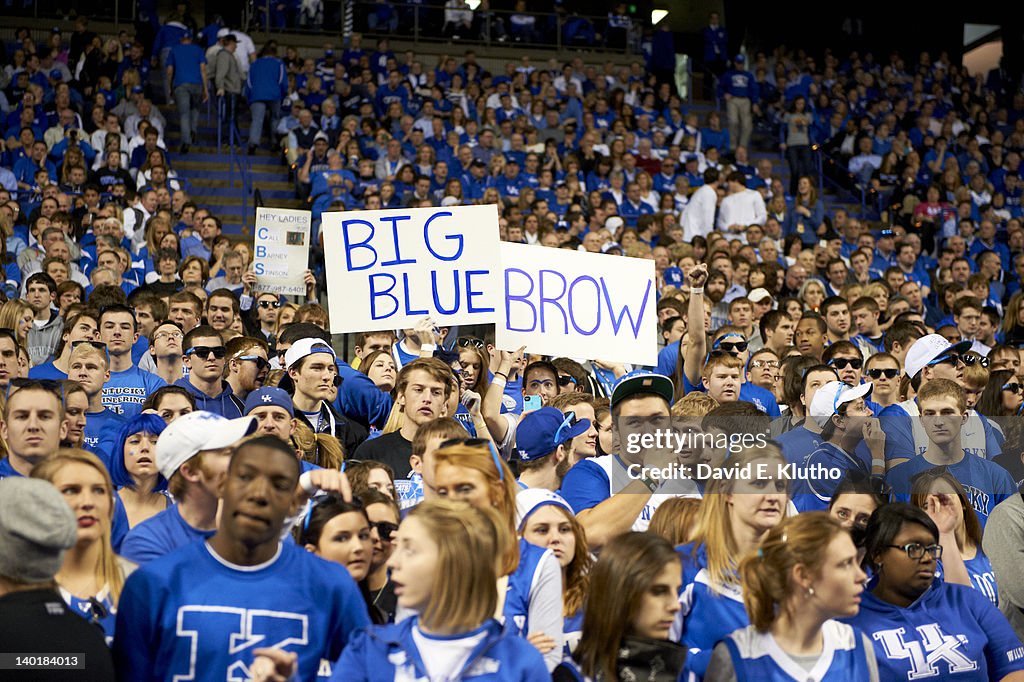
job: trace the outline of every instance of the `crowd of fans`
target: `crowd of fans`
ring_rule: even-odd
[[[1019,166],[1024,140],[1024,93],[999,70],[977,78],[942,56],[722,54],[725,32],[712,15],[704,58],[724,105],[701,116],[684,106],[656,47],[672,35],[659,29],[647,64],[510,62],[491,74],[470,51],[429,62],[359,38],[312,58],[216,24],[201,29],[179,10],[147,41],[95,35],[81,18],[71,34],[21,31],[6,48],[0,100],[6,128],[0,166],[0,220],[5,302],[0,307],[0,643],[33,666],[77,667],[68,679],[609,680],[619,679],[1024,680],[1024,610],[1018,559],[1024,548],[1024,429],[1019,418],[1024,402],[1024,243]],[[224,236],[216,209],[195,205],[173,163],[201,140],[196,115],[211,97],[228,120],[251,119],[247,145],[278,147],[317,223],[325,211],[487,203],[498,205],[502,240],[653,261],[658,283],[657,316],[663,343],[656,368],[495,348],[493,329],[457,330],[425,318],[412,329],[356,333],[351,362],[336,354],[320,294],[325,290],[322,246],[313,249],[300,301],[260,291],[249,241]],[[867,221],[819,197],[815,146],[842,157],[850,180],[884,193],[885,220]],[[690,446],[632,448],[644,428],[674,429]],[[770,161],[782,139],[790,183]],[[178,121],[182,146],[170,153],[167,120]]]

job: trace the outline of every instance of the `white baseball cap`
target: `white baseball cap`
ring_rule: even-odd
[[[852,402],[860,398],[868,399],[873,387],[872,383],[864,383],[854,386],[838,381],[832,381],[820,387],[814,395],[809,410],[809,414],[820,427],[824,427],[832,416],[838,413],[839,407],[844,404]]]
[[[619,216],[612,216],[606,219],[604,227],[609,230],[613,237],[615,237],[620,229],[624,226],[624,220]]]
[[[256,430],[257,423],[254,417],[246,417],[231,419],[206,411],[195,411],[174,420],[159,436],[156,447],[156,458],[159,471],[165,478],[170,479],[180,466],[201,451],[219,449],[229,447]]]
[[[323,353],[328,354],[334,359],[336,355],[332,347],[322,339],[318,338],[307,337],[294,342],[285,353],[285,367],[290,369],[295,363],[312,354],[317,353]]]
[[[773,300],[773,298],[770,292],[763,288],[756,288],[747,295],[747,298],[754,303],[760,303],[766,299]]]
[[[924,367],[932,364],[941,357],[951,353],[962,354],[971,348],[972,342],[968,341],[962,341],[956,344],[952,344],[939,334],[929,334],[913,342],[910,346],[906,355],[905,364],[905,373],[912,378],[920,372]]]

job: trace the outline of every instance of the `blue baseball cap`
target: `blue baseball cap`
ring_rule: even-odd
[[[665,284],[673,286],[678,288],[682,286],[684,281],[683,271],[678,266],[670,266],[663,271],[663,277]]]
[[[244,407],[244,414],[249,415],[255,408],[265,406],[274,406],[279,407],[287,411],[290,416],[294,416],[294,411],[292,399],[287,392],[280,388],[268,386],[262,387],[251,392],[246,399]]]
[[[647,370],[634,370],[621,378],[614,388],[610,400],[610,407],[614,407],[623,400],[636,394],[653,394],[661,397],[671,404],[674,397],[674,385],[671,379],[664,375],[651,372]]]
[[[517,451],[522,461],[532,461],[551,454],[561,445],[588,431],[591,424],[590,419],[576,419],[575,413],[571,411],[564,413],[554,407],[543,407],[524,416],[519,423],[516,432]]]

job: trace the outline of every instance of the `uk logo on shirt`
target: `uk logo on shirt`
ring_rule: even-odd
[[[925,625],[917,626],[915,630],[920,639],[912,639],[905,627],[876,632],[872,635],[883,647],[888,658],[892,660],[907,660],[910,664],[910,669],[906,676],[909,681],[920,680],[978,670],[978,663],[964,654],[961,646],[967,644],[967,638],[963,635],[954,636],[946,635],[939,624],[932,623]]]

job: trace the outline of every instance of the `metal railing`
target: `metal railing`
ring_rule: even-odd
[[[271,34],[302,33],[336,37],[341,45],[354,31],[371,38],[391,38],[418,43],[457,43],[469,45],[528,47],[543,49],[581,49],[626,54],[639,54],[641,35],[646,24],[639,16],[630,16],[628,28],[611,26],[608,16],[581,15],[564,12],[519,12],[489,9],[464,10],[473,15],[469,25],[449,20],[458,17],[442,7],[413,2],[373,2],[366,0],[351,0],[313,2],[298,10],[279,9],[275,0],[251,0],[245,11],[248,29]]]

